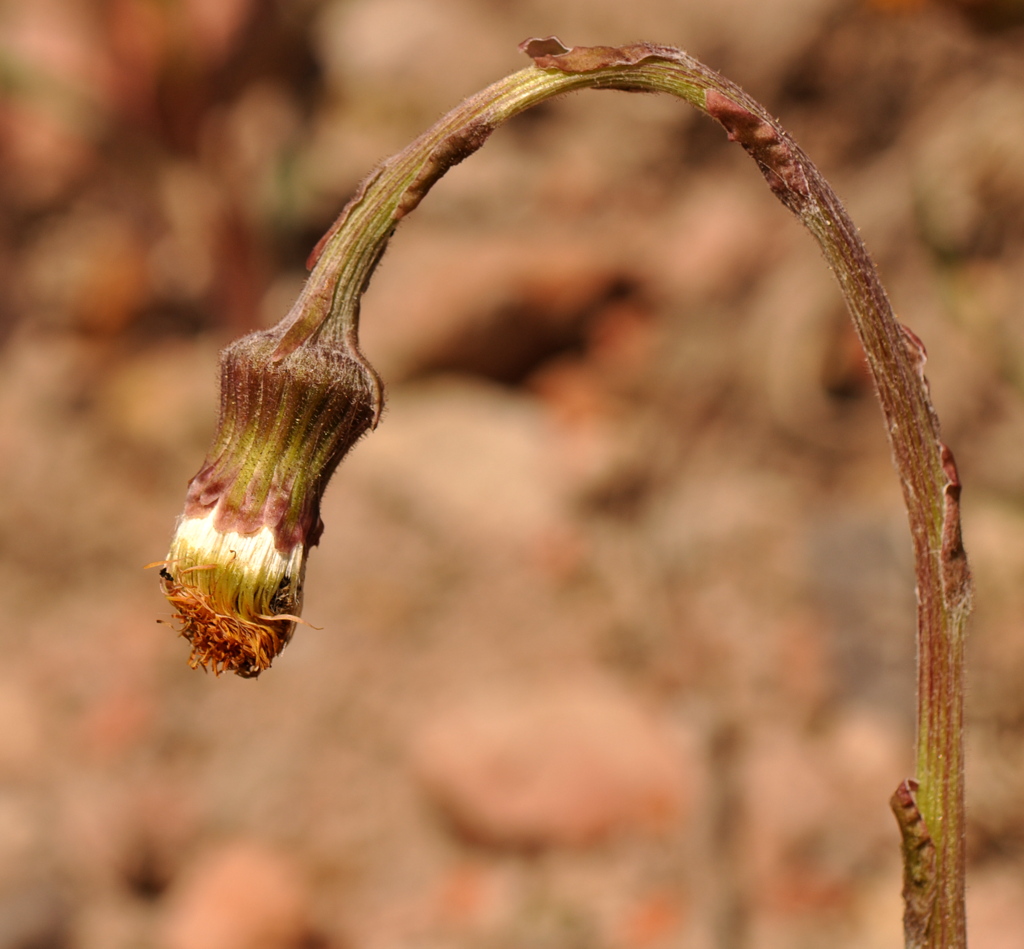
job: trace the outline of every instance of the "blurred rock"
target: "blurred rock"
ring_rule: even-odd
[[[757,902],[776,911],[793,912],[796,907],[829,900],[828,889],[837,882],[819,873],[815,893],[811,892],[815,875],[799,863],[801,854],[814,854],[814,842],[826,825],[833,804],[820,755],[784,731],[774,730],[767,734],[762,733],[749,747],[743,783],[747,822],[743,852],[748,870],[753,876],[751,890]]]
[[[1024,5],[1018,0],[944,0],[944,5],[959,11],[978,27],[985,30],[999,31],[1021,26],[1024,21]]]
[[[972,944],[987,949],[1018,949],[1024,929],[1024,891],[1018,874],[998,873],[999,867],[982,868],[970,881],[967,893],[968,930]]]
[[[204,132],[203,150],[209,165],[218,169],[218,186],[233,196],[234,203],[243,210],[249,224],[258,230],[289,219],[296,212],[292,204],[297,185],[287,166],[301,125],[300,104],[281,84],[269,82],[254,83],[230,109],[210,117]]]
[[[857,913],[857,932],[850,949],[890,949],[903,943],[902,913],[904,908],[901,893],[902,868],[898,862],[898,854],[894,848],[889,865],[861,888]]]
[[[784,916],[833,909],[845,905],[853,896],[856,871],[889,855],[893,839],[892,819],[886,804],[893,790],[912,768],[909,737],[894,729],[891,721],[864,715],[845,715],[813,736],[798,736],[782,728],[758,729],[748,749],[743,784],[746,810],[743,852],[756,900],[767,912]]]
[[[160,944],[164,949],[298,949],[308,935],[309,927],[306,886],[297,867],[288,859],[258,843],[244,840],[222,846],[208,853],[193,865],[169,897]]]
[[[356,0],[324,4],[314,36],[329,81],[338,91],[355,92],[386,110],[421,111],[425,116],[454,106],[467,95],[521,64],[515,41],[505,42],[486,5],[463,0]],[[447,68],[437,68],[441,62],[448,64]]]
[[[33,210],[62,197],[74,182],[90,170],[96,157],[89,141],[80,131],[29,104],[13,100],[0,103],[0,135],[3,141],[3,162],[6,180],[3,186],[3,195],[16,206]]]
[[[842,826],[833,826],[831,842],[845,851],[842,860],[850,872],[861,862],[867,863],[888,852],[892,839],[891,816],[883,805],[899,783],[913,771],[912,733],[901,721],[872,712],[856,711],[843,716],[818,739],[827,750],[828,772],[833,800],[843,799]]]
[[[43,883],[36,883],[6,889],[0,893],[0,949],[61,949],[68,944],[68,935],[70,915],[66,899],[55,885]]]
[[[957,89],[943,97],[921,123],[914,185],[917,199],[918,225],[925,240],[940,257],[997,256],[1004,253],[1011,241],[1018,244],[1024,233],[1024,95],[1016,76],[980,86]]]
[[[35,2],[10,4],[5,10],[3,36],[4,53],[28,84],[45,90],[56,99],[54,87],[48,84],[55,80],[69,91],[74,90],[75,97],[103,99],[111,77],[104,49],[87,3],[64,0],[35,0]],[[81,108],[84,103],[80,100],[73,104]]]
[[[654,248],[657,253],[664,255],[662,264],[657,269],[658,277],[666,282],[665,291],[687,303],[714,295],[730,297],[748,288],[755,275],[771,263],[784,249],[788,235],[799,233],[796,227],[788,229],[777,211],[761,193],[761,182],[752,180],[738,184],[733,178],[713,179],[692,190],[664,222],[668,230]]]
[[[680,933],[687,916],[687,907],[678,892],[664,891],[645,894],[629,907],[619,927],[621,943],[628,949],[649,949],[678,945]]]
[[[123,686],[98,694],[82,715],[77,737],[81,743],[80,749],[83,755],[91,756],[100,761],[114,761],[152,738],[152,726],[155,710],[151,688],[144,689],[125,682]]]
[[[561,479],[581,496],[590,498],[596,493],[607,494],[606,488],[615,475],[615,463],[623,452],[621,426],[615,424],[614,404],[609,397],[607,389],[608,374],[589,361],[568,357],[548,362],[529,378],[529,388],[541,399],[556,432],[552,445]]]
[[[515,882],[508,873],[491,864],[475,861],[462,863],[454,867],[446,874],[437,891],[434,913],[439,924],[455,931],[468,931],[485,932],[493,929],[513,911],[516,893]]]
[[[44,315],[51,322],[83,333],[111,337],[125,331],[149,299],[150,291],[145,243],[131,219],[119,213],[91,209],[77,214],[69,214],[52,227],[44,231],[29,252],[24,280],[37,315]]]
[[[0,780],[32,774],[41,764],[45,751],[42,708],[35,696],[23,684],[10,680],[0,680]]]
[[[228,211],[228,199],[213,177],[195,164],[173,161],[161,168],[157,192],[165,225],[165,232],[152,248],[149,264],[155,291],[169,299],[186,300],[200,299],[208,291],[215,276],[217,239]]]
[[[588,328],[607,304],[628,292],[632,282],[599,241],[568,241],[556,232],[480,240],[478,235],[431,233],[403,243],[400,251],[386,261],[365,299],[364,350],[386,379],[399,380],[430,372],[453,371],[473,373],[503,382],[517,382],[546,359],[559,352],[581,348]]]
[[[512,847],[577,846],[592,843],[616,831],[663,831],[683,818],[688,802],[687,761],[662,722],[624,695],[603,687],[569,687],[531,692],[499,694],[457,706],[427,722],[416,735],[413,748],[414,769],[426,792],[464,834],[487,844]]]
[[[245,24],[256,4],[251,0],[183,0],[184,19],[191,34],[190,38],[210,62],[216,62],[225,56]]]
[[[0,785],[0,889],[17,888],[21,882],[20,876],[35,864],[45,852],[46,843],[40,819],[40,810],[37,806],[37,794],[23,791],[19,792]]]
[[[151,933],[152,920],[147,907],[122,895],[104,894],[87,901],[74,915],[70,936],[64,944],[58,942],[55,949],[63,949],[67,946],[76,949],[132,949],[142,944],[153,945]],[[45,943],[45,949],[51,949]]]
[[[843,699],[890,711],[909,723],[913,716],[912,692],[907,688],[914,675],[914,583],[912,562],[901,519],[870,518],[852,511],[843,518],[822,516],[808,532],[809,548],[806,554],[811,591],[824,620],[826,654],[830,662],[836,694]]]
[[[542,415],[532,399],[486,383],[442,379],[394,390],[385,422],[346,462],[346,477],[366,484],[374,495],[397,503],[417,523],[476,553],[481,543],[494,550],[530,547],[560,519],[559,498],[547,468],[546,435]]]
[[[201,456],[212,436],[217,410],[217,383],[216,348],[212,341],[200,339],[186,342],[167,342],[141,351],[117,363],[99,382],[97,398],[100,419],[116,439],[164,457],[180,456],[186,451]]]

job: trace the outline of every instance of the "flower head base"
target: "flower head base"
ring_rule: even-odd
[[[301,613],[303,580],[308,549],[317,543],[323,528],[319,506],[325,485],[345,453],[374,422],[379,410],[379,382],[356,349],[315,341],[279,358],[275,333],[263,332],[247,336],[228,347],[221,355],[221,404],[217,435],[202,467],[189,484],[185,508],[161,571],[163,590],[174,609],[181,633],[191,644],[190,666],[254,677],[264,671],[290,640]]]
[[[181,623],[181,634],[191,642],[190,666],[208,668],[216,674],[230,670],[244,677],[254,677],[266,669],[290,640],[301,610],[306,548],[297,544],[286,556],[276,549],[273,533],[266,527],[246,536],[233,531],[219,532],[213,525],[213,515],[201,517],[182,518],[161,575],[164,592],[176,610],[175,619]]]

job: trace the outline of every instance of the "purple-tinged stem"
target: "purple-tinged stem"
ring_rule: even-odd
[[[555,38],[529,40],[521,46],[534,65],[501,80],[462,103],[402,151],[375,168],[313,253],[310,279],[290,313],[270,334],[278,341],[270,361],[285,364],[313,345],[337,346],[360,361],[357,336],[360,299],[394,229],[447,170],[480,147],[496,126],[537,103],[575,89],[598,88],[667,93],[682,98],[719,122],[754,159],[772,191],[811,231],[836,277],[868,359],[902,488],[912,536],[917,580],[918,702],[917,777],[902,784],[891,801],[903,836],[906,946],[910,949],[965,949],[963,760],[964,632],[971,601],[971,580],[960,536],[959,481],[952,455],[943,443],[923,372],[926,351],[915,335],[897,322],[874,265],[845,209],[815,166],[768,112],[738,87],[678,49],[642,43],[621,47],[566,48]],[[378,387],[374,401],[378,415],[382,396]],[[377,380],[368,366],[365,378]]]

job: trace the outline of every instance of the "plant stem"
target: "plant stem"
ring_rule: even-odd
[[[754,159],[773,192],[812,232],[837,279],[868,359],[883,413],[909,519],[915,556],[918,604],[918,700],[917,783],[903,783],[892,802],[904,837],[906,946],[916,949],[961,949],[965,948],[963,761],[963,634],[970,607],[971,583],[959,527],[959,483],[951,453],[942,443],[923,371],[925,353],[920,341],[896,320],[875,267],[845,209],[820,173],[777,122],[741,89],[678,49],[648,44],[568,49],[552,37],[521,45],[535,64],[494,84],[464,102],[403,150],[374,170],[313,253],[311,276],[296,304],[275,331],[280,339],[274,358],[282,359],[314,338],[340,342],[357,354],[359,300],[395,227],[447,170],[480,147],[494,128],[524,110],[554,96],[585,87],[670,93],[717,120]]]

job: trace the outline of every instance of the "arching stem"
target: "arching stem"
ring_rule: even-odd
[[[845,209],[810,160],[768,113],[738,87],[678,49],[643,43],[620,47],[566,48],[555,38],[522,43],[533,64],[467,99],[402,151],[381,164],[367,178],[312,255],[310,278],[290,313],[267,335],[277,342],[270,354],[270,364],[289,363],[307,347],[328,345],[347,352],[373,381],[377,416],[382,396],[376,377],[358,354],[359,301],[394,229],[445,172],[480,147],[498,125],[534,105],[572,90],[595,88],[667,93],[682,98],[723,125],[728,137],[750,153],[773,192],[815,237],[839,284],[869,362],[903,492],[913,541],[917,579],[918,695],[917,776],[899,787],[892,803],[903,836],[906,946],[916,949],[964,949],[963,644],[972,586],[960,535],[959,482],[952,455],[942,442],[923,371],[926,351],[916,336],[897,322],[874,265]]]

